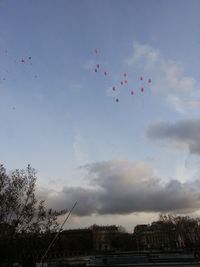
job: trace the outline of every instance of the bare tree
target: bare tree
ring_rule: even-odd
[[[43,201],[38,201],[35,196],[36,180],[36,171],[29,164],[25,170],[21,170],[17,169],[13,171],[8,175],[5,168],[1,163],[0,168],[0,237],[3,235],[11,235],[18,233],[40,233],[56,231],[58,226],[57,217],[59,213],[50,209],[46,209]]]

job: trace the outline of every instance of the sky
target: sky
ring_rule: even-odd
[[[0,138],[0,161],[9,170],[25,168],[29,164],[37,170],[37,196],[46,200],[47,205],[57,209],[69,209],[77,200],[77,205],[66,228],[82,228],[95,224],[106,225],[115,224],[124,226],[130,233],[138,223],[148,223],[157,219],[160,213],[170,213],[194,216],[199,216],[200,196],[199,167],[200,157],[200,83],[199,79],[200,23],[199,13],[200,5],[199,0],[117,0],[88,0],[78,1],[62,0],[58,1],[48,0],[0,0],[0,119],[1,123]]]

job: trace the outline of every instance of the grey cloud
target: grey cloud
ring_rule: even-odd
[[[112,161],[108,162],[102,162],[91,164],[84,167],[88,169],[88,177],[91,187],[86,188],[82,187],[64,187],[61,192],[54,193],[53,195],[47,192],[44,196],[47,200],[50,206],[57,209],[69,209],[75,201],[79,202],[74,212],[80,216],[84,216],[94,214],[130,214],[136,212],[192,212],[199,208],[200,204],[200,196],[199,192],[200,184],[194,183],[182,183],[176,180],[171,181],[167,183],[163,183],[158,177],[155,177],[153,170],[147,165],[143,163],[131,163],[127,161]]]
[[[152,139],[157,140],[166,140],[170,142],[177,143],[181,143],[186,146],[187,146],[191,154],[200,154],[200,119],[194,119],[192,120],[182,120],[172,124],[164,122],[158,123],[150,126],[147,131],[147,136]]]

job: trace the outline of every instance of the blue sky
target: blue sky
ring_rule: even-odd
[[[129,231],[135,223],[146,222],[156,217],[159,212],[198,213],[196,199],[190,199],[190,193],[199,176],[199,143],[198,133],[200,103],[199,58],[200,39],[199,34],[200,21],[199,16],[200,2],[196,0],[160,0],[82,1],[22,0],[16,1],[0,0],[0,118],[1,122],[0,141],[1,152],[0,159],[8,169],[25,168],[29,162],[38,171],[38,185],[44,198],[57,208],[67,208],[76,197],[81,202],[85,200],[88,206],[87,211],[80,205],[70,227],[86,226],[99,222],[103,224],[114,223],[123,224]],[[179,182],[182,189],[178,191],[182,200],[181,190],[188,190],[188,198],[183,200],[184,206],[176,206],[177,200],[171,204],[161,203],[160,207],[148,206],[145,200],[141,207],[127,205],[127,185],[138,189],[131,193],[137,195],[141,190],[143,183],[154,184],[156,178],[160,185],[149,196],[154,204],[159,197],[155,192],[161,191],[168,192],[172,181]],[[119,180],[124,190],[120,191],[122,207],[118,209],[115,199],[117,190],[113,191]],[[105,208],[99,191],[95,193],[87,190],[101,190],[114,198],[107,198],[107,203],[112,203],[109,209]],[[120,82],[125,71],[127,75],[128,85],[121,86]],[[100,64],[100,71],[94,72],[96,64]],[[116,97],[112,91],[112,86],[116,86]],[[70,188],[75,193],[70,199]],[[139,92],[142,85],[145,89],[144,93]],[[106,77],[102,74],[105,70],[109,73]],[[152,84],[147,83],[148,78],[152,78]],[[131,89],[136,93],[133,97],[130,93]],[[109,177],[107,183],[103,183],[105,177]],[[129,201],[142,201],[136,198]],[[92,207],[91,200],[97,205]],[[142,75],[145,81],[138,79]],[[115,98],[119,98],[119,102],[115,103]],[[98,55],[93,51],[98,48]]]

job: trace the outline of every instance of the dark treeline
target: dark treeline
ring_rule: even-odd
[[[57,220],[59,215],[63,214],[67,211],[55,211],[45,208],[45,202],[37,200],[35,195],[36,183],[36,173],[34,169],[29,166],[24,170],[14,170],[8,174],[4,166],[0,164],[0,263],[8,263],[19,262],[24,266],[31,266],[31,262],[39,262],[44,254],[51,241],[55,236],[59,228]],[[131,251],[154,250],[185,250],[189,249],[198,252],[200,247],[200,219],[187,216],[164,215],[160,215],[159,219],[151,224],[141,225],[137,225],[134,229],[133,233],[127,233],[123,227],[114,225],[110,226],[102,226],[94,225],[86,229],[66,230],[60,233],[55,243],[47,254],[47,258],[59,258],[100,253],[105,253],[109,251]]]

